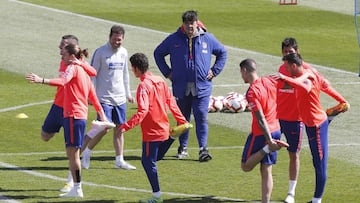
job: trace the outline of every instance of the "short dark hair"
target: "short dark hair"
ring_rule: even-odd
[[[62,40],[68,40],[68,43],[76,45],[80,44],[79,43],[79,42],[78,38],[74,35],[69,34],[67,35],[62,36]]]
[[[145,54],[141,53],[134,53],[130,58],[131,65],[135,67],[141,71],[141,73],[145,73],[149,68],[149,64],[148,59]]]
[[[110,37],[114,34],[120,34],[125,35],[125,30],[122,26],[118,25],[113,25],[110,30],[110,32],[109,37]]]
[[[193,22],[198,20],[198,16],[197,11],[191,10],[184,12],[182,16],[182,21],[185,22]]]
[[[247,58],[240,62],[240,67],[241,69],[245,69],[246,71],[251,72],[256,71],[256,64],[255,60],[251,59],[252,58]]]
[[[290,47],[296,49],[294,50],[298,50],[298,45],[296,39],[291,37],[287,37],[289,38],[285,38],[282,42],[282,49],[284,49],[286,47]]]
[[[297,66],[301,66],[303,62],[301,55],[296,53],[291,53],[289,54],[284,56],[283,59],[285,61],[286,61],[291,64],[296,64]]]

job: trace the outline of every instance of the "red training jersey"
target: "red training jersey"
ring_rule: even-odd
[[[50,79],[49,85],[63,87],[63,104],[61,105],[64,109],[64,118],[69,117],[73,117],[76,119],[87,119],[88,111],[88,100],[92,103],[96,111],[98,112],[102,110],[102,108],[98,100],[93,86],[89,76],[82,67],[74,64],[68,65],[63,78]]]
[[[144,142],[157,141],[161,141],[169,139],[170,125],[168,118],[168,108],[174,117],[178,124],[183,124],[187,122],[177,105],[175,100],[171,92],[167,86],[164,80],[159,76],[154,76],[151,72],[147,72],[140,77],[140,83],[138,86],[136,94],[136,98],[138,105],[138,109],[136,113],[124,124],[120,127],[126,131],[140,124],[142,131],[142,139]]]
[[[269,76],[264,76],[266,77],[261,77],[251,83],[249,88],[246,94],[246,98],[249,104],[252,114],[253,119],[252,120],[252,132],[254,136],[264,135],[264,133],[261,129],[256,119],[254,112],[261,110],[263,113],[268,125],[270,132],[273,132],[281,129],[277,117],[276,104],[277,84],[277,80]]]
[[[57,86],[57,89],[55,95],[54,101],[53,103],[58,106],[63,107],[64,97],[64,91],[63,86]],[[82,60],[81,66],[90,77],[96,76],[97,74],[96,69],[91,66],[84,60]],[[62,59],[60,62],[59,70],[59,78],[64,78],[65,76],[65,72],[67,68],[67,67]]]
[[[295,89],[290,85],[283,80],[279,80],[278,84],[277,101],[277,108],[278,118],[282,120],[291,121],[300,121],[299,108],[295,108],[298,107],[293,105],[297,103],[297,99],[295,93]],[[313,68],[307,63],[303,63],[303,68],[312,72],[319,80],[320,86],[320,90],[327,94],[336,100],[340,103],[346,102],[345,98],[340,95],[330,84],[317,70]],[[286,70],[286,66],[284,62],[279,68],[278,72],[288,77],[292,77],[290,73]]]
[[[321,105],[320,100],[320,94],[322,82],[321,78],[319,74],[313,74],[313,77],[305,80],[304,81],[300,81],[290,77],[285,77],[285,81],[291,85],[295,87],[296,97],[297,101],[296,102],[297,108],[299,109],[300,117],[304,124],[309,127],[318,126],[326,120],[327,116]],[[304,73],[308,72],[311,73],[314,71],[308,69],[304,69]]]

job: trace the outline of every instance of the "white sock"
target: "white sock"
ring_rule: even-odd
[[[82,187],[82,186],[81,182],[77,182],[79,183],[74,183],[74,188],[77,189],[81,189]]]
[[[269,154],[270,153],[269,146],[267,145],[265,145],[262,150],[267,154]]]
[[[124,158],[123,155],[117,155],[116,158],[116,162],[124,162]]]
[[[73,179],[71,171],[69,170],[67,181],[68,184],[73,185]]]
[[[159,191],[157,192],[153,192],[153,196],[157,198],[160,198],[161,196],[161,192]]]
[[[289,180],[289,187],[288,194],[290,194],[294,196],[295,196],[295,190],[297,182],[296,180]]]
[[[89,130],[86,134],[88,137],[92,139],[97,135],[95,130]]]
[[[92,151],[92,150],[87,147],[86,148],[83,152],[83,154],[85,154],[89,156],[91,155]]]
[[[313,197],[312,199],[312,203],[321,203],[322,198],[317,198]]]

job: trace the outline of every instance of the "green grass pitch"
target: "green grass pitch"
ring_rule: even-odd
[[[136,172],[113,169],[114,157],[111,132],[106,136],[93,153],[91,168],[83,171],[83,188],[85,197],[81,200],[71,199],[61,199],[57,197],[67,175],[67,162],[63,141],[62,131],[48,143],[40,140],[40,128],[51,104],[55,91],[53,87],[28,84],[24,78],[24,74],[31,71],[50,77],[55,77],[60,58],[57,46],[61,35],[71,33],[79,36],[81,45],[88,47],[92,51],[107,41],[108,31],[111,25],[116,22],[157,30],[158,32],[130,27],[126,27],[125,47],[129,49],[129,54],[139,51],[145,52],[151,60],[153,72],[158,73],[152,59],[152,50],[169,32],[173,32],[181,22],[180,14],[187,9],[198,9],[201,19],[215,36],[229,47],[229,58],[224,71],[214,82],[214,94],[219,95],[232,91],[244,92],[247,86],[242,83],[238,70],[238,63],[246,57],[254,57],[261,67],[261,74],[267,74],[275,71],[280,63],[280,41],[287,36],[293,36],[298,39],[304,58],[315,65],[332,83],[335,88],[349,100],[351,107],[350,111],[336,118],[330,126],[329,148],[330,154],[328,173],[328,180],[323,202],[357,202],[359,198],[359,150],[360,140],[357,133],[360,89],[357,76],[358,64],[358,50],[352,16],[316,10],[299,6],[281,7],[274,2],[262,0],[246,1],[231,0],[227,1],[180,1],[141,1],[87,0],[68,1],[62,0],[45,1],[32,0],[39,4],[97,18],[87,18],[10,1],[0,1],[0,18],[5,19],[2,23],[0,44],[2,44],[0,70],[0,137],[0,195],[19,202],[92,202],[96,203],[135,202],[151,195],[151,189],[141,165],[141,134],[139,126],[126,134],[125,149],[125,159],[137,167]],[[164,202],[246,202],[258,201],[261,197],[259,167],[249,173],[241,172],[240,165],[242,147],[248,133],[250,117],[249,113],[228,114],[220,113],[209,114],[209,147],[214,159],[207,163],[198,163],[196,136],[192,128],[190,138],[190,158],[185,160],[175,160],[176,142],[168,153],[165,160],[158,162],[161,191],[162,189]],[[301,167],[296,196],[297,203],[311,200],[314,188],[314,173],[311,160],[311,156],[305,135],[301,155]],[[280,150],[277,164],[273,167],[274,183],[272,198],[273,202],[281,202],[287,193],[288,181],[288,156],[286,150]],[[323,95],[324,108],[334,105],[334,101]],[[136,111],[136,105],[129,104],[128,116]],[[14,118],[18,113],[25,113],[30,117],[26,119]],[[131,84],[133,91],[138,81],[132,77]],[[89,121],[95,118],[94,111],[90,108]],[[329,69],[322,66],[329,66],[337,69]]]

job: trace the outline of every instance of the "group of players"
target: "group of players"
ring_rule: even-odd
[[[81,166],[89,169],[91,151],[114,124],[115,167],[132,170],[137,168],[124,161],[123,151],[124,145],[123,133],[138,124],[142,125],[143,137],[143,146],[142,163],[153,190],[153,197],[142,202],[162,202],[155,161],[162,159],[174,139],[168,136],[169,123],[163,114],[165,105],[169,106],[178,124],[189,123],[192,110],[195,118],[196,129],[199,145],[199,162],[212,160],[207,148],[207,112],[209,93],[211,95],[212,79],[220,73],[224,67],[226,59],[226,50],[212,35],[207,33],[205,26],[198,20],[196,11],[187,11],[182,15],[183,23],[180,28],[166,39],[155,49],[154,56],[158,66],[164,76],[172,81],[174,95],[177,99],[176,104],[171,92],[164,85],[164,81],[159,77],[153,76],[148,70],[148,61],[146,56],[140,53],[130,56],[131,67],[134,74],[140,81],[136,97],[139,111],[126,123],[126,102],[134,102],[130,92],[128,68],[128,54],[125,48],[121,46],[125,32],[121,26],[113,26],[110,31],[109,42],[95,51],[92,59],[91,66],[84,61],[83,57],[87,52],[79,48],[77,38],[72,35],[64,35],[59,46],[62,58],[59,71],[61,77],[53,79],[42,78],[32,73],[25,76],[29,81],[57,86],[57,91],[53,105],[42,127],[42,139],[48,141],[63,126],[70,172],[68,182],[62,190],[61,197],[83,197],[81,186]],[[244,82],[250,84],[246,97],[253,115],[252,129],[244,148],[241,167],[244,171],[251,171],[257,164],[261,163],[262,191],[262,202],[270,202],[273,184],[271,166],[276,163],[276,151],[283,147],[287,147],[290,159],[289,168],[289,189],[285,202],[295,202],[295,190],[300,166],[299,155],[303,130],[306,129],[312,154],[316,177],[316,187],[312,202],[317,203],[321,201],[325,186],[327,167],[327,140],[328,118],[320,104],[319,91],[327,93],[341,104],[347,104],[335,109],[335,115],[349,109],[349,103],[338,93],[329,84],[318,72],[303,61],[300,55],[297,43],[294,38],[286,38],[282,43],[283,64],[279,67],[279,74],[269,76],[259,77],[256,72],[256,62],[252,59],[245,59],[240,64],[240,71]],[[98,120],[104,122],[93,122],[91,129],[84,138],[87,114],[81,106],[87,106],[88,98],[98,112]],[[181,136],[178,158],[188,157],[187,147],[188,132]],[[176,64],[184,58],[184,51],[189,61],[184,65],[185,69],[177,68]],[[186,49],[179,51],[183,44],[177,44],[179,52],[169,51],[169,47],[175,48],[174,43],[179,43],[183,39]],[[169,54],[174,54],[171,58],[171,67],[166,64],[165,56]],[[199,62],[197,54],[206,54],[207,60]],[[289,146],[280,140],[281,132],[285,135]],[[216,56],[215,64],[211,65],[211,54]],[[299,105],[303,106],[303,110],[299,111]],[[93,87],[89,77],[93,78]],[[80,152],[83,156],[80,163]],[[74,142],[73,137],[79,138]],[[160,122],[153,122],[158,118]]]
[[[242,77],[245,83],[251,83],[246,95],[246,97],[253,115],[252,130],[246,142],[242,159],[242,169],[245,171],[250,171],[259,163],[261,163],[260,169],[262,180],[262,203],[270,201],[273,184],[271,165],[276,163],[276,150],[284,146],[288,149],[290,161],[289,164],[289,187],[287,195],[284,202],[291,203],[295,202],[295,190],[299,173],[300,165],[300,160],[299,158],[303,131],[306,130],[315,170],[316,183],[313,197],[310,202],[317,203],[321,202],[325,187],[327,176],[328,138],[328,130],[329,118],[343,112],[347,111],[350,106],[348,102],[335,90],[331,86],[327,80],[316,70],[304,62],[300,54],[296,40],[292,37],[283,39],[282,46],[283,63],[279,68],[278,73],[268,76],[259,77],[256,72],[257,68],[256,63],[253,59],[245,59],[240,64],[240,69]],[[321,90],[339,102],[328,115],[322,108],[320,100],[320,94]],[[289,146],[284,143],[278,141],[282,133],[284,134]]]

